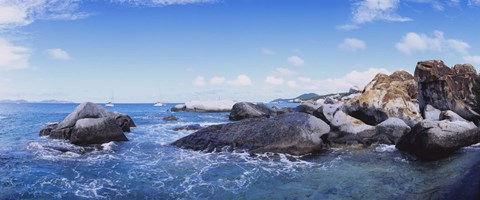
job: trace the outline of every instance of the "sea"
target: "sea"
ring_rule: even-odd
[[[38,132],[43,126],[60,121],[76,108],[77,104],[29,104],[0,104],[0,199],[401,199],[424,198],[462,178],[472,166],[480,161],[480,144],[464,148],[448,158],[431,162],[422,162],[400,152],[391,145],[375,145],[365,148],[356,146],[332,148],[323,152],[302,156],[269,153],[253,155],[246,152],[225,152],[209,153],[182,149],[169,145],[174,141],[195,131],[173,131],[177,127],[193,124],[205,126],[228,123],[228,113],[193,113],[183,112],[171,113],[167,110],[175,104],[168,104],[163,107],[155,107],[151,104],[117,104],[106,109],[120,112],[130,115],[138,126],[126,134],[129,142],[114,142],[88,147],[74,146],[63,140],[39,137]],[[178,117],[179,121],[164,121],[163,118],[172,115]],[[294,106],[297,104],[286,104],[280,106]]]

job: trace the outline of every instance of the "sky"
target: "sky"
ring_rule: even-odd
[[[378,73],[389,74],[397,70],[405,70],[413,74],[417,62],[423,60],[441,59],[449,66],[466,62],[480,67],[480,0],[103,0],[0,0],[0,99],[26,99],[30,101],[53,99],[80,102],[86,101],[101,102],[110,101],[113,93],[115,102],[135,103],[168,102],[227,99],[239,101],[269,101],[276,98],[290,98],[306,93],[326,94],[346,91],[353,86],[363,87]]]

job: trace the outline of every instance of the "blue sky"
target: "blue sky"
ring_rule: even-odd
[[[247,101],[265,101],[280,97],[293,97],[305,92],[326,93],[347,91],[353,85],[363,86],[377,73],[389,73],[402,69],[413,73],[417,60],[443,59],[450,66],[459,63],[469,63],[480,67],[480,0],[344,0],[144,0],[76,1],[42,0],[0,0],[0,99],[21,99],[36,100],[51,99],[104,102],[109,100],[113,90],[116,102],[152,102],[157,101],[178,102],[191,100],[228,99]]]

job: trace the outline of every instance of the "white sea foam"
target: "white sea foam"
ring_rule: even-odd
[[[0,120],[4,119],[8,119],[6,118],[8,117],[0,115]]]
[[[375,146],[375,151],[378,152],[382,153],[385,152],[394,152],[398,150],[395,147],[395,145],[391,145],[382,144],[378,145],[376,148]]]

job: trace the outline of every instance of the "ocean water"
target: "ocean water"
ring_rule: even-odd
[[[227,113],[170,113],[166,110],[173,105],[154,107],[150,104],[120,104],[108,109],[129,114],[139,126],[127,135],[129,142],[113,142],[88,148],[78,147],[61,140],[55,140],[38,136],[38,131],[46,124],[60,121],[74,109],[77,104],[0,104],[0,199],[390,199],[423,198],[450,184],[463,176],[471,166],[480,161],[480,146],[476,145],[463,149],[451,157],[436,162],[421,162],[410,159],[392,146],[380,145],[364,148],[336,148],[317,154],[298,157],[281,154],[270,154],[252,155],[242,152],[203,153],[169,146],[175,140],[192,133],[192,131],[172,131],[175,127],[191,124],[211,125],[228,122]],[[181,120],[172,122],[163,121],[162,117],[176,115]]]

